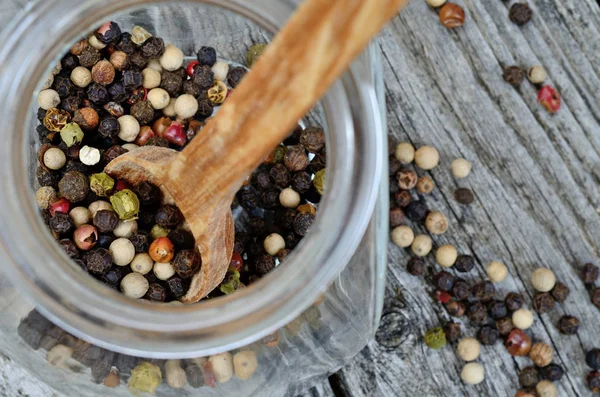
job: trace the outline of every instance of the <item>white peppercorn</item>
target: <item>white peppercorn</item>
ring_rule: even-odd
[[[176,98],[171,98],[169,103],[168,106],[163,109],[163,114],[168,117],[174,117],[178,114],[175,112],[175,108]]]
[[[167,91],[161,88],[155,88],[150,90],[147,98],[150,103],[154,109],[159,110],[166,108],[169,104],[171,99]]]
[[[276,233],[273,233],[266,237],[263,244],[265,250],[268,254],[272,256],[276,256],[281,250],[285,249],[285,241],[282,236]]]
[[[420,257],[423,257],[427,255],[431,252],[433,241],[429,236],[425,235],[417,235],[414,239],[413,244],[412,242],[411,248],[414,254]]]
[[[546,380],[541,380],[536,386],[536,393],[537,391],[539,397],[556,397],[558,393],[556,386],[550,381]]]
[[[53,187],[49,186],[43,186],[37,190],[35,195],[38,206],[42,209],[48,209],[49,205],[57,200],[57,195],[56,191]]]
[[[139,273],[143,275],[148,274],[153,268],[154,262],[148,253],[137,253],[131,262],[130,266],[133,271]]]
[[[491,261],[486,267],[486,273],[489,279],[493,282],[501,282],[505,280],[508,275],[508,269],[503,263],[495,261]]]
[[[484,380],[485,376],[484,368],[480,363],[476,363],[472,362],[465,365],[461,372],[461,378],[465,383],[470,384],[476,385],[480,383]]]
[[[522,308],[514,312],[512,316],[512,322],[515,327],[524,330],[529,329],[533,325],[534,319],[533,314],[530,310]]]
[[[142,71],[143,83],[143,87],[149,90],[159,87],[161,82],[161,73],[154,69],[148,67]]]
[[[134,272],[125,276],[122,280],[120,284],[122,292],[127,296],[136,299],[142,298],[147,292],[149,287],[149,282],[141,273]]]
[[[451,165],[451,171],[455,178],[461,179],[467,177],[470,173],[472,168],[472,164],[467,160],[463,158],[458,158],[453,161]]]
[[[436,252],[436,260],[439,265],[446,268],[451,267],[454,265],[458,257],[458,253],[456,248],[453,245],[447,244],[440,246]]]
[[[119,221],[116,227],[113,231],[113,234],[117,237],[130,238],[133,234],[137,232],[138,228],[137,220],[119,220]]]
[[[66,155],[61,149],[57,148],[50,148],[44,153],[43,158],[43,162],[46,167],[52,170],[57,170],[61,168],[65,165],[66,161]]]
[[[187,378],[186,373],[183,369],[180,364],[180,360],[167,360],[165,364],[165,375],[166,383],[172,388],[177,389],[184,388],[187,383]]]
[[[118,121],[120,126],[120,130],[118,136],[121,139],[126,142],[134,142],[140,130],[140,126],[138,121],[133,116],[129,115],[125,115],[118,118]]]
[[[215,379],[218,383],[225,383],[229,381],[233,376],[234,369],[233,366],[233,360],[232,355],[228,352],[219,354],[209,357],[209,361],[212,365]]]
[[[62,64],[59,60],[54,67],[52,71],[52,73],[55,77],[56,76],[62,71]]]
[[[542,84],[547,78],[547,73],[545,69],[541,66],[537,65],[532,67],[528,69],[527,73],[527,77],[529,81],[533,84]]]
[[[92,47],[98,50],[102,50],[102,49],[106,48],[107,45],[99,41],[95,35],[93,35],[89,37],[88,42],[90,45]]]
[[[459,341],[457,348],[458,355],[465,361],[467,362],[476,360],[479,356],[481,347],[479,342],[474,338],[464,338]]]
[[[197,113],[198,109],[198,101],[193,96],[188,94],[185,94],[178,97],[175,103],[174,107],[175,113],[176,111],[177,116],[183,119],[187,119],[193,117]]]
[[[89,212],[90,210],[91,218],[93,219],[97,212],[103,210],[109,210],[114,212],[114,210],[112,206],[109,202],[101,200],[97,200],[99,201],[92,202],[88,207]]]
[[[446,3],[446,0],[426,0],[427,4],[430,6],[435,8],[440,7]]]
[[[162,73],[163,70],[159,60],[157,59],[153,59],[151,60],[150,60],[147,66],[148,69],[151,69],[156,71],[160,73]]]
[[[392,241],[398,246],[402,248],[406,248],[410,246],[413,242],[415,237],[412,229],[406,225],[402,225],[397,227],[393,229],[392,234]]]
[[[155,262],[153,266],[153,271],[156,277],[160,280],[167,280],[172,277],[175,273],[174,267],[169,262],[165,263]]]
[[[160,63],[163,69],[169,71],[174,71],[178,69],[183,65],[184,57],[182,50],[172,44],[167,45],[163,54],[160,59]]]
[[[218,61],[212,66],[212,71],[214,75],[214,79],[220,81],[226,81],[229,71],[229,66],[227,62],[222,61]]]
[[[297,208],[300,203],[301,199],[300,194],[291,188],[287,187],[289,188],[284,189],[280,192],[279,199],[282,206],[286,208]]]
[[[427,216],[425,222],[426,229],[432,234],[437,235],[442,234],[446,232],[448,228],[448,220],[446,216],[442,213],[437,211],[431,211]]]
[[[81,66],[77,66],[71,73],[70,78],[74,85],[81,88],[86,88],[92,81],[92,74],[90,70]]]
[[[128,151],[130,151],[138,148],[140,146],[134,143],[126,143],[128,144],[123,144],[122,147]]]
[[[89,224],[92,220],[91,213],[89,209],[84,207],[76,207],[71,210],[69,214],[73,221],[76,227],[78,227],[85,224]]]
[[[415,157],[415,149],[411,143],[404,142],[397,145],[395,152],[395,156],[398,161],[403,164],[407,164],[412,163]]]
[[[73,349],[69,347],[62,344],[58,344],[49,350],[46,355],[46,359],[50,365],[54,366],[59,368],[68,369],[69,365],[68,364],[69,359],[73,356]]]
[[[91,166],[98,164],[100,162],[101,156],[99,149],[90,147],[86,145],[81,148],[79,152],[79,158],[82,163],[86,165]]]
[[[125,238],[118,238],[111,243],[109,247],[109,251],[113,259],[113,263],[119,266],[126,266],[130,264],[134,258],[135,254],[135,249],[131,241]]]
[[[51,89],[41,90],[38,96],[38,106],[44,110],[49,110],[49,109],[57,107],[61,102],[59,94],[55,90]]]
[[[542,292],[547,292],[551,291],[554,287],[556,283],[556,278],[552,270],[545,268],[539,268],[533,272],[531,280],[532,285],[537,291]]]
[[[44,90],[51,88],[51,87],[54,82],[54,76],[51,72],[47,77],[42,86],[41,89]]]
[[[424,170],[430,170],[434,168],[438,165],[439,161],[439,152],[434,147],[430,146],[423,146],[416,151],[414,160],[416,165],[420,168]]]
[[[256,370],[258,366],[258,362],[256,357],[256,353],[248,350],[237,352],[233,358],[235,375],[241,380],[245,380],[249,379]]]

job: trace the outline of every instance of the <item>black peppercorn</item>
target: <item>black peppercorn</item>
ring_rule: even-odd
[[[273,166],[269,172],[270,177],[274,182],[277,185],[282,188],[285,188],[289,186],[291,178],[291,174],[289,170],[283,164],[279,163]],[[309,184],[307,191],[310,187],[310,181]]]
[[[102,60],[102,56],[99,51],[89,45],[82,53],[79,57],[79,61],[80,65],[87,68],[91,70],[93,67],[95,65]]]
[[[203,370],[199,367],[193,362],[185,362],[185,370],[186,378],[188,383],[191,387],[196,389],[204,386],[204,377]]]
[[[168,237],[171,241],[177,250],[186,250],[193,249],[195,245],[195,240],[191,232],[181,229],[176,229],[169,232]]]
[[[214,106],[210,100],[206,99],[202,99],[198,101],[198,110],[195,116],[195,118],[202,120],[206,119],[212,115],[214,110]]]
[[[251,238],[248,234],[243,232],[238,232],[240,233],[235,233],[235,238],[234,247],[233,251],[241,255],[243,255],[244,254],[246,250],[246,246],[249,242]]]
[[[540,380],[538,371],[534,366],[530,366],[522,369],[519,374],[519,382],[522,386],[527,387],[535,387]]]
[[[504,69],[503,78],[506,82],[515,87],[518,88],[521,84],[525,77],[525,73],[520,67],[516,66],[509,66]]]
[[[463,316],[466,310],[466,306],[463,302],[457,301],[450,301],[446,306],[447,311],[449,315],[455,317],[459,317]]]
[[[573,316],[565,315],[560,318],[557,325],[558,328],[561,333],[567,335],[573,335],[577,333],[580,325],[579,319]]]
[[[161,200],[161,193],[158,187],[147,182],[142,182],[135,186],[133,190],[136,194],[142,206],[152,206],[159,203]]]
[[[177,225],[183,221],[183,216],[179,208],[174,205],[162,205],[157,211],[155,217],[156,223],[160,226],[167,229],[174,229]]]
[[[152,36],[143,43],[140,48],[142,53],[146,58],[151,59],[155,59],[159,57],[164,53],[165,49],[165,45],[163,39],[153,36]]]
[[[555,301],[560,302],[558,303],[563,302],[566,300],[570,293],[570,289],[569,288],[566,284],[559,282],[560,283],[556,283],[555,287],[551,290],[551,294]]]
[[[64,57],[62,58],[61,63],[62,69],[66,71],[71,71],[77,67],[79,66],[79,61],[78,57],[70,53]]]
[[[488,316],[487,310],[483,304],[479,302],[477,302],[469,306],[468,315],[469,318],[474,324],[481,325],[487,322]]]
[[[217,59],[217,57],[216,50],[212,47],[202,46],[204,47],[201,47],[197,54],[197,58],[199,63],[204,66],[205,65],[211,67],[216,63]]]
[[[297,235],[301,236],[305,236],[309,231],[313,224],[315,219],[315,215],[308,213],[299,213],[296,217],[294,221],[294,231]]]
[[[593,393],[597,393],[600,392],[600,372],[598,371],[592,371],[587,375],[586,380],[589,388],[591,389]]]
[[[141,86],[143,81],[143,76],[139,71],[135,70],[127,70],[123,72],[121,82],[123,86],[124,86],[126,90],[131,91]]]
[[[46,186],[57,187],[59,181],[59,177],[58,173],[48,170],[40,166],[36,171],[36,178],[40,186]]]
[[[307,166],[307,171],[312,174],[315,174],[326,167],[327,156],[325,152],[325,149],[324,149],[312,159],[308,167]]]
[[[78,96],[74,96],[72,95],[62,100],[60,105],[62,109],[70,113],[73,113],[79,109],[81,105],[82,101]]]
[[[96,212],[93,219],[93,225],[97,228],[100,233],[107,233],[111,232],[115,229],[118,224],[119,218],[117,214],[113,211],[109,210],[101,210]]]
[[[407,266],[407,270],[411,275],[416,276],[421,276],[424,274],[426,266],[425,267],[425,262],[422,258],[418,257],[413,257],[408,261]]]
[[[439,290],[447,292],[451,290],[454,284],[455,280],[454,276],[450,273],[445,271],[441,271],[435,275],[433,279],[435,287]]]
[[[494,320],[498,320],[504,317],[508,314],[507,308],[504,302],[502,301],[492,301],[488,306],[488,310],[490,315]]]
[[[590,291],[590,298],[593,305],[600,309],[600,287],[596,288],[591,288]]]
[[[398,207],[395,207],[390,209],[389,220],[390,218],[390,225],[393,229],[394,228],[401,225],[404,221],[404,213],[402,209]]]
[[[103,86],[99,84],[93,83],[88,87],[87,92],[88,97],[90,101],[97,105],[103,105],[109,102],[110,98],[107,89]]]
[[[488,301],[494,298],[495,291],[495,287],[490,281],[486,280],[487,281],[482,281],[475,284],[472,288],[472,295],[473,299],[484,301]]]
[[[192,80],[185,80],[183,83],[183,88],[182,88],[184,93],[187,94],[191,95],[195,97],[199,97],[204,91],[200,89],[201,88],[194,84]]]
[[[174,276],[167,281],[167,285],[171,294],[176,298],[179,298],[183,296],[187,292],[187,288],[186,284],[183,279],[180,278],[176,276]]]
[[[174,269],[181,278],[186,279],[190,278],[200,269],[202,262],[200,255],[196,251],[192,250],[181,250],[175,257],[173,264]]]
[[[300,144],[306,148],[309,152],[313,153],[317,153],[325,147],[326,139],[325,133],[322,128],[314,127],[310,127],[302,131],[300,138]]]
[[[115,287],[119,286],[121,281],[127,273],[126,269],[130,269],[127,267],[113,266],[101,276],[101,280],[108,285]]]
[[[292,172],[301,171],[305,170],[309,165],[309,161],[308,156],[304,147],[299,145],[297,145],[288,149],[284,157],[284,161],[285,167]]]
[[[108,92],[113,103],[120,103],[126,101],[130,95],[123,84],[119,82],[116,82],[108,87]],[[115,106],[117,105],[114,105],[110,108],[114,111],[109,113],[116,117],[121,117],[118,114],[123,115],[125,111],[121,108],[117,109],[117,115],[114,114]],[[108,104],[104,107],[108,106]]]
[[[459,300],[463,300],[468,298],[471,292],[471,289],[469,283],[462,279],[457,279],[454,284],[452,288],[452,294],[455,299]]]
[[[305,193],[310,189],[311,185],[311,175],[307,172],[298,172],[293,175],[291,184],[293,189],[297,192],[301,194]]]
[[[148,299],[152,301],[164,302],[166,299],[167,293],[165,288],[159,284],[157,283],[151,283],[147,292],[145,296]]]
[[[582,272],[582,277],[584,284],[592,284],[596,282],[598,280],[600,272],[600,269],[596,266],[590,263],[588,263],[584,265]]]
[[[516,3],[511,6],[509,13],[509,17],[511,21],[517,25],[521,26],[526,24],[532,19],[533,13],[530,7],[525,3]]]
[[[539,372],[543,379],[551,381],[559,381],[562,377],[564,373],[562,367],[554,363],[552,363],[544,367],[538,368]]]
[[[142,229],[151,229],[155,224],[154,216],[154,212],[141,210],[138,216],[138,221],[137,219],[138,226]]]
[[[277,225],[280,226],[285,229],[289,230],[293,229],[293,225],[295,218],[298,214],[299,212],[295,209],[285,209],[284,211],[280,211],[278,214],[277,219]]]
[[[468,205],[474,202],[474,195],[472,191],[470,189],[464,188],[460,188],[456,190],[454,195],[457,202],[464,205]]]
[[[140,125],[147,125],[152,122],[155,116],[155,112],[154,109],[149,101],[140,101],[131,107],[130,113],[133,117],[137,119]]]
[[[79,252],[75,244],[72,240],[68,239],[63,239],[59,241],[60,246],[71,259],[75,259],[79,258]]]
[[[122,146],[118,145],[114,145],[109,148],[104,152],[103,156],[105,163],[109,163],[116,158],[128,152],[126,148],[125,150]]]
[[[90,191],[88,177],[82,173],[77,171],[68,171],[62,178],[58,184],[59,189],[62,196],[73,203],[76,203],[85,199]]]
[[[121,35],[121,30],[118,24],[112,21],[106,23],[99,29],[94,33],[95,37],[103,44],[109,44],[118,39]]]
[[[410,219],[414,221],[422,221],[426,218],[429,211],[427,207],[423,202],[419,201],[413,201],[405,207],[405,212],[406,216]]]
[[[462,334],[461,325],[460,323],[450,322],[444,326],[444,332],[446,336],[446,340],[450,342],[454,342],[460,338]]]
[[[106,138],[112,138],[117,136],[120,131],[120,126],[116,118],[112,117],[108,117],[101,120],[98,127],[98,131],[100,135]]]
[[[509,334],[514,328],[514,326],[510,317],[505,317],[500,319],[499,319],[495,322],[496,328],[500,334],[501,336],[505,336]]]
[[[112,233],[110,234],[106,233],[108,234],[99,234],[98,238],[97,247],[104,248],[108,249],[110,245],[116,238]]]
[[[276,189],[271,189],[266,191],[261,194],[260,203],[262,208],[267,209],[271,209],[275,208],[279,206],[279,198],[280,192]]]
[[[587,365],[591,368],[595,370],[600,370],[600,348],[595,348],[590,350],[586,353],[586,357],[585,360]]]
[[[520,294],[513,292],[511,292],[506,295],[505,302],[506,305],[509,311],[516,311],[522,308],[524,301],[523,303],[523,298]]]
[[[406,190],[400,190],[400,191],[395,192],[393,197],[395,202],[399,207],[404,208],[408,206],[412,201],[412,196],[410,192]],[[394,184],[397,185],[397,183]]]
[[[388,164],[388,168],[390,176],[394,175],[402,168],[402,164],[397,160],[395,156],[393,156],[393,155],[389,157]]]
[[[546,313],[554,308],[555,302],[550,293],[535,293],[532,304],[534,310],[540,314]]]
[[[60,98],[66,98],[71,95],[74,88],[74,86],[69,77],[59,76],[55,77],[54,84],[53,86],[55,91],[59,94]]]
[[[101,275],[107,272],[110,268],[112,264],[112,257],[110,253],[107,249],[101,248],[95,248],[90,251],[84,256],[84,261],[89,272],[96,274]]]
[[[236,88],[244,77],[246,75],[247,71],[245,68],[241,67],[236,67],[231,69],[230,69],[227,80],[228,84],[233,88]]]
[[[210,66],[204,66],[196,67],[193,74],[192,79],[193,84],[200,90],[207,90],[211,88],[214,84],[214,74]]]
[[[488,325],[485,325],[478,331],[477,338],[483,345],[492,345],[496,343],[499,337],[499,331],[492,326]]]
[[[167,91],[171,97],[176,97],[178,93],[182,90],[183,82],[183,78],[179,73],[175,72],[163,71],[161,78],[160,88],[161,88]]]
[[[132,235],[129,239],[133,245],[136,253],[143,253],[148,251],[150,243],[148,233],[141,231]],[[170,240],[173,242],[173,238],[172,240],[169,235]]]
[[[131,65],[135,68],[139,70],[142,70],[147,67],[148,63],[149,63],[149,59],[145,57],[141,51],[134,51],[129,57],[129,61]]]
[[[137,47],[135,43],[131,40],[131,34],[127,32],[122,34],[121,34],[116,45],[116,48],[121,51],[129,55],[133,54]]]
[[[264,254],[258,257],[257,256],[254,266],[257,273],[262,276],[266,274],[272,270],[275,266],[275,262],[273,256],[266,254]]]

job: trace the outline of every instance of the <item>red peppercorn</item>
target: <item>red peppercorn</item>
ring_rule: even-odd
[[[538,102],[550,113],[556,113],[559,109],[561,105],[561,99],[559,93],[553,88],[549,86],[542,86],[538,93]]]
[[[51,215],[54,216],[56,212],[61,213],[68,213],[70,208],[71,203],[66,199],[62,198],[51,204],[49,210]]]
[[[140,146],[144,146],[148,141],[151,138],[155,136],[155,134],[151,127],[147,126],[142,126],[138,135],[136,139],[135,143]]]
[[[189,63],[186,70],[187,75],[191,78],[193,77],[195,68],[201,64],[197,61],[193,61]]]
[[[238,271],[242,268],[243,264],[243,260],[240,254],[236,252],[233,252],[229,267],[234,269]]]
[[[444,304],[450,302],[451,298],[450,294],[447,292],[440,291],[436,291],[436,296],[438,300]]]
[[[531,348],[531,340],[529,336],[523,331],[519,329],[513,329],[508,336],[505,342],[505,346],[509,353],[513,356],[526,356],[529,352]]]
[[[187,141],[186,132],[183,124],[177,122],[173,122],[164,132],[162,135],[166,140],[173,144],[180,146],[184,146]]]
[[[126,189],[131,189],[130,185],[125,181],[123,180],[118,180],[116,184],[115,190],[118,191],[120,191]]]

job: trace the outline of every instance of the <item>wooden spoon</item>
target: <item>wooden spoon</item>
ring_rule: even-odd
[[[307,0],[298,9],[219,111],[182,152],[157,147],[142,147],[116,158],[106,168],[106,173],[135,185],[143,181],[157,185],[173,199],[185,217],[196,240],[202,259],[202,267],[193,278],[188,292],[181,300],[186,303],[197,302],[221,283],[225,276],[230,262],[234,241],[234,224],[230,208],[233,199],[243,182],[274,148],[284,140],[298,120],[302,118],[366,46],[372,37],[394,16],[407,0]]]

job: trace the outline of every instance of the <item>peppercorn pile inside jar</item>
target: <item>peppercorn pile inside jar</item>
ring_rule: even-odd
[[[186,63],[184,52],[138,26],[124,34],[116,23],[108,22],[95,31],[93,35],[76,43],[56,67],[38,97],[38,135],[42,144],[38,154],[37,180],[40,186],[35,195],[46,224],[68,256],[95,278],[133,298],[164,302],[177,300],[187,293],[190,280],[202,267],[202,258],[180,210],[163,197],[159,188],[147,182],[132,186],[103,172],[105,166],[119,156],[140,146],[157,146],[181,150],[201,132],[206,122],[242,80],[248,68],[218,59],[215,48],[205,46],[198,50],[196,59]],[[276,148],[241,189],[233,205],[246,211],[246,224],[238,223],[234,249],[229,270],[223,283],[208,298],[228,294],[259,279],[277,266],[309,231],[315,219],[318,205],[324,189],[326,172],[325,132],[320,128],[298,126],[282,144]],[[245,60],[249,66],[256,61],[266,46],[258,45],[251,47]]]

